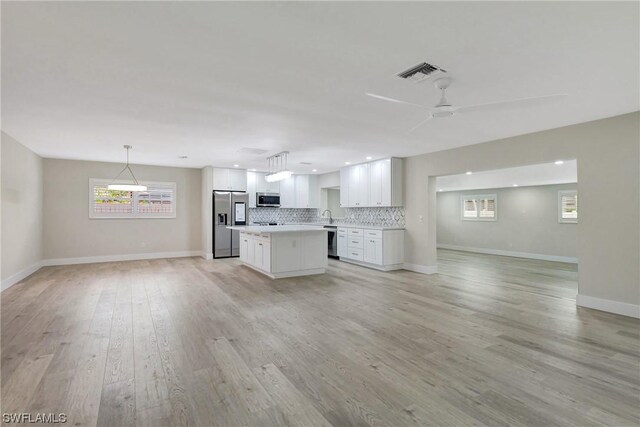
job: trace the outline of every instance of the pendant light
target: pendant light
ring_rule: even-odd
[[[127,159],[125,167],[121,171],[112,181],[108,186],[108,190],[131,191],[146,191],[148,186],[139,184],[132,170],[129,165],[129,151],[133,146],[127,145],[122,146],[126,149],[127,155]],[[127,169],[133,179],[133,184],[115,183],[115,182]]]
[[[287,169],[288,163],[288,151],[284,151],[274,155],[267,158],[269,166],[269,173],[265,177],[266,182],[275,182],[287,179],[292,176],[292,172]]]

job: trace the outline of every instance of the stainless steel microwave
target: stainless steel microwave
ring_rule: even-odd
[[[256,207],[280,207],[280,194],[276,193],[262,193],[258,192],[256,195]]]

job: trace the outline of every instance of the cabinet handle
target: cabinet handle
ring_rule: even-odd
[[[263,246],[263,244],[261,243],[259,243],[259,246]]]
[[[357,253],[353,253],[351,254],[357,256]]]

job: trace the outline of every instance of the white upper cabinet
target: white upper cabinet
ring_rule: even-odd
[[[401,159],[389,158],[343,168],[341,170],[341,207],[372,207],[403,206],[402,193],[403,175]]]
[[[295,176],[291,176],[290,178],[280,181],[280,208],[296,208],[296,201]]]
[[[348,194],[348,207],[363,207],[368,205],[369,180],[368,171],[368,164],[355,165],[345,169],[348,176],[347,190]]]
[[[345,167],[340,170],[340,207],[349,207],[349,185],[350,177],[349,168]]]
[[[242,169],[213,168],[213,189],[216,190],[247,191],[247,170]]]
[[[319,190],[317,176],[313,175],[295,175],[288,179],[280,181],[280,196],[281,208],[319,208]]]
[[[319,208],[319,190],[317,176],[313,175],[295,175],[295,207],[300,208]]]

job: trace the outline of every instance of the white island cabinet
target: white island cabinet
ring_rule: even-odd
[[[233,226],[228,228],[240,231],[240,260],[246,265],[272,278],[293,277],[325,273],[328,263],[327,229],[315,226],[291,226]]]

